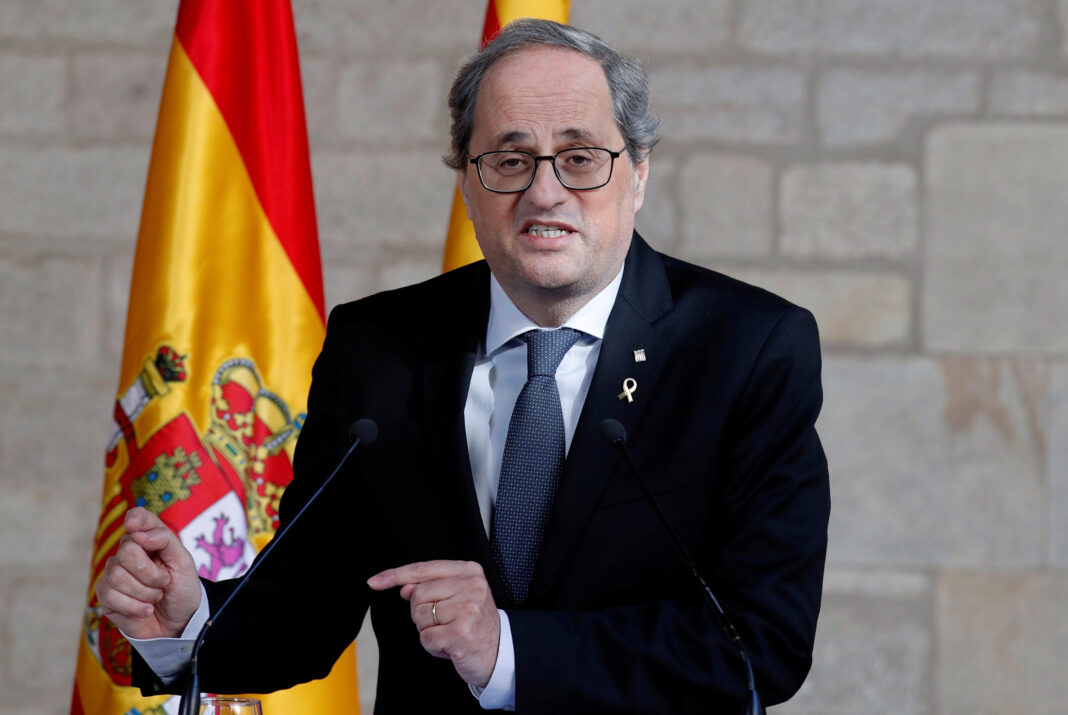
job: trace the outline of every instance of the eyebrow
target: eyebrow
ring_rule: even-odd
[[[520,144],[528,140],[532,137],[531,133],[523,130],[511,130],[498,135],[495,140],[494,146],[500,146]],[[591,142],[595,140],[592,134],[587,130],[580,128],[570,127],[558,133],[563,139],[577,141]]]

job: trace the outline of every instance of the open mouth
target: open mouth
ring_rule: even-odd
[[[532,223],[523,228],[523,233],[542,239],[550,239],[559,238],[575,232],[570,226],[559,224],[554,225],[550,224]]]

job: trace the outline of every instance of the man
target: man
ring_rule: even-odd
[[[202,688],[211,691],[267,691],[322,676],[356,634],[368,605],[381,650],[376,712],[466,712],[502,707],[524,712],[740,712],[747,688],[743,664],[620,450],[600,434],[605,418],[622,423],[637,468],[742,636],[765,705],[793,695],[808,671],[819,606],[829,504],[826,463],[814,426],[821,402],[819,346],[812,315],[766,292],[656,253],[632,229],[643,200],[657,124],[647,108],[644,73],[591,35],[550,22],[514,23],[462,69],[451,92],[453,167],[486,260],[406,289],[380,294],[333,310],[309,397],[309,415],[297,447],[294,478],[281,503],[286,524],[344,454],[349,424],[366,416],[379,424],[379,441],[356,455],[325,498],[314,504],[213,629],[199,660]],[[106,613],[165,678],[136,674],[147,693],[180,689],[184,655],[160,657],[175,636],[190,637],[233,586],[198,582],[189,555],[152,514],[133,509],[119,553],[109,562],[97,591]]]

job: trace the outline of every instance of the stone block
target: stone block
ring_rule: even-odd
[[[916,602],[933,599],[934,585],[930,576],[922,571],[911,571],[891,569],[869,570],[834,568],[827,568],[824,577],[824,594],[838,596],[860,596],[889,598],[916,601]]]
[[[101,364],[114,366],[117,374],[121,362],[125,336],[125,326],[128,309],[135,245],[133,241],[126,252],[105,258],[103,322],[101,360]]]
[[[1068,55],[1068,33],[1063,29],[1068,28],[1068,0],[1058,0],[1058,11],[1061,28],[1062,46],[1061,50],[1063,55]]]
[[[372,153],[364,152],[342,153],[317,153],[313,158],[319,228],[322,242],[332,250],[391,247],[442,247],[446,233],[455,186],[455,173],[443,166],[438,151]]]
[[[1068,233],[1068,203],[1064,199],[1064,178],[1068,173],[1068,126],[997,124],[978,126],[953,126],[940,129],[930,135],[926,155],[926,241],[923,277],[922,336],[925,346],[933,351],[1044,354],[1064,354],[1068,349],[1068,280],[1068,256],[1063,239]]]
[[[76,646],[85,600],[85,580],[88,569],[87,565],[85,570],[66,574],[55,580],[30,580],[15,588],[12,601],[7,604],[11,619],[11,649],[14,655],[11,664],[11,677],[21,692],[30,695],[45,712],[65,712],[69,705],[76,663]]]
[[[808,53],[895,57],[941,57],[979,59],[1014,58],[1037,55],[1040,47],[1043,17],[1039,8],[1028,0],[943,0],[936,2],[921,0],[748,0],[739,4],[738,42],[747,49],[768,53]]]
[[[471,54],[478,48],[485,15],[485,3],[462,3],[428,2],[424,0],[397,0],[387,3],[341,2],[334,0],[294,0],[293,9],[299,44],[302,51],[330,50],[367,56],[396,55],[399,47],[416,48],[420,54],[442,52]]]
[[[819,622],[812,671],[798,694],[790,701],[770,710],[776,715],[881,715],[931,715],[932,665],[937,648],[932,631],[932,589],[926,578],[917,575],[847,574],[837,580],[835,572],[829,572],[825,581],[823,605]]]
[[[338,128],[342,136],[360,140],[406,142],[423,139],[444,139],[448,131],[444,128],[446,81],[437,63],[428,61],[375,60],[350,64],[342,70],[340,82]]]
[[[154,135],[168,58],[164,52],[149,54],[139,53],[95,52],[76,55],[73,62],[72,100],[70,110],[70,124],[76,136],[84,138],[126,139],[135,138],[150,140]]]
[[[15,569],[53,571],[67,564],[84,560],[83,578],[87,578],[92,544],[99,514],[97,510],[103,481],[103,463],[99,458],[97,472],[76,475],[66,474],[67,484],[53,484],[52,488],[31,484],[15,475],[0,488],[0,537],[5,545],[0,555],[0,568],[9,573]]]
[[[403,259],[391,261],[379,271],[379,290],[387,290],[401,287],[424,281],[441,273],[442,261],[442,251],[432,251],[422,256],[413,256]],[[443,252],[444,244],[444,239],[441,243]]]
[[[111,147],[72,148],[66,147],[22,147],[0,146],[0,165],[5,168],[0,174],[0,232],[66,237],[110,239],[119,242],[132,242],[137,234],[149,158],[149,148]]]
[[[71,2],[67,0],[5,0],[0,6],[0,39],[23,42],[48,44],[54,41],[85,42],[108,42],[147,47],[168,47],[177,15],[178,0],[162,0],[158,2],[130,3],[126,0],[95,0],[91,3]]]
[[[768,255],[771,251],[773,213],[772,204],[773,173],[769,164],[764,160],[743,156],[695,155],[683,166],[679,190],[682,198],[683,254],[687,257],[747,257]]]
[[[62,131],[64,126],[62,110],[66,78],[63,58],[58,56],[6,55],[0,57],[0,135],[35,136],[56,134]]]
[[[674,250],[679,240],[676,201],[678,181],[678,163],[674,158],[657,155],[655,148],[650,157],[650,167],[643,206],[637,215],[635,221],[636,228],[647,240],[654,243],[661,250]]]
[[[92,520],[96,520],[103,475],[105,446],[110,433],[111,417],[116,391],[117,365],[103,366],[75,366],[49,371],[5,368],[0,375],[0,389],[15,409],[5,411],[0,417],[0,471],[6,488],[29,490],[24,498],[32,500],[26,504],[39,503],[51,493],[69,492],[72,488],[79,495],[94,494],[89,501],[77,500],[68,507]]]
[[[57,712],[65,712],[69,707],[69,702],[56,708],[44,709],[48,706],[38,706],[23,703],[25,696],[17,697],[13,695],[8,696],[8,691],[3,690],[3,681],[0,679],[0,715],[53,715]],[[45,699],[49,700],[58,701],[58,697],[54,694],[48,694]],[[8,697],[13,704],[8,706]],[[36,696],[30,699],[36,700]]]
[[[939,576],[937,603],[939,658],[937,696],[939,713],[969,713],[973,715],[995,715],[1024,712],[1048,715],[1063,713],[1068,697],[1068,681],[1065,677],[1064,653],[1068,653],[1068,620],[1064,616],[1064,607],[1068,600],[1068,573],[1002,574],[950,573]]]
[[[783,173],[780,197],[781,251],[790,256],[841,260],[869,257],[908,258],[916,248],[918,203],[915,171],[910,166],[899,164],[850,163],[811,164],[788,167]]]
[[[339,119],[338,102],[339,71],[332,62],[316,57],[302,57],[300,61],[307,130],[310,146],[313,151],[328,146],[337,138],[339,131]]]
[[[97,356],[102,324],[102,281],[100,263],[94,259],[54,256],[56,257],[0,258],[0,303],[5,307],[0,313],[0,363],[37,367],[60,366],[74,366],[94,361]]]
[[[645,0],[584,0],[571,5],[570,23],[575,26],[599,35],[623,54],[638,55],[648,52],[681,52],[702,54],[722,46],[728,41],[730,32],[730,0],[678,0],[667,3],[651,3]]]
[[[980,84],[978,74],[958,72],[919,72],[895,73],[837,70],[827,72],[820,80],[818,94],[818,119],[821,138],[824,144],[836,147],[894,141],[911,119],[971,114],[979,110]]]
[[[377,288],[377,267],[383,260],[380,255],[369,254],[358,256],[333,259],[325,256],[323,270],[325,302],[328,312],[334,306],[364,297],[375,292]]]
[[[1051,417],[1049,431],[1049,457],[1047,473],[1050,479],[1050,489],[1049,548],[1051,564],[1060,569],[1068,568],[1068,363],[1059,363],[1051,369]]]
[[[697,67],[675,64],[663,65],[657,64],[650,67],[651,106],[662,116],[662,136],[671,141],[701,140],[761,144],[784,144],[800,141],[805,134],[805,75],[798,70],[760,67]]]
[[[868,348],[904,346],[908,342],[911,322],[912,288],[910,281],[901,275],[859,271],[821,271],[775,270],[723,267],[724,272],[742,280],[760,286],[812,311],[819,326],[821,342],[825,348],[854,347]]]
[[[1013,117],[1062,117],[1068,115],[1068,78],[1055,74],[1032,71],[1020,71],[995,74],[991,82],[989,103],[991,112],[995,115]]]
[[[357,662],[360,704],[360,711],[366,713],[373,712],[377,689],[377,677],[379,661],[379,650],[377,641],[370,618],[369,611],[365,617],[357,641]]]
[[[1041,369],[1032,363],[954,359],[825,357],[823,372],[825,399],[818,427],[828,456],[835,507],[831,516],[829,561],[832,565],[867,564],[874,567],[1023,569],[1040,565],[1044,554],[1043,507],[1045,496],[1043,424],[1034,418],[1044,413],[1046,403]]]

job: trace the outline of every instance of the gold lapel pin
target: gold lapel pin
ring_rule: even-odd
[[[633,351],[634,359],[636,363],[644,362],[647,360],[644,348],[640,348]]]
[[[628,377],[623,382],[623,391],[616,397],[620,400],[626,399],[630,403],[634,402],[633,395],[637,389],[637,383],[635,379]]]

